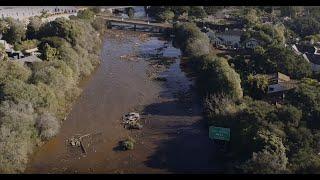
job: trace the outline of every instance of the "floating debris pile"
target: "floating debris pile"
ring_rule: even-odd
[[[123,118],[123,123],[125,128],[130,129],[142,129],[143,126],[138,122],[140,120],[140,116],[139,113],[135,112],[131,112],[129,113],[124,115]]]

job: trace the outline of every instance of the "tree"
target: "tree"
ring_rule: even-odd
[[[134,17],[135,10],[133,9],[135,8],[130,7],[125,9],[126,13],[130,19]]]
[[[188,14],[190,16],[194,16],[196,18],[202,19],[206,17],[207,15],[202,6],[190,6],[190,8]]]
[[[278,115],[280,120],[284,121],[287,125],[295,127],[298,127],[301,119],[302,119],[302,111],[295,107],[289,104],[289,105],[284,106],[279,110]]]
[[[179,16],[185,13],[189,13],[188,12],[190,8],[190,6],[172,6],[171,9],[177,17],[178,16]]]
[[[28,80],[32,73],[30,69],[26,67],[22,64],[14,62],[8,61],[1,61],[0,64],[0,84],[6,84],[11,82],[16,79],[18,79],[25,82]]]
[[[39,31],[42,24],[42,22],[41,18],[40,18],[36,16],[31,18],[29,24],[28,23],[27,28],[26,35],[28,39],[33,39],[37,38],[38,32]]]
[[[296,18],[298,14],[299,13],[303,11],[303,7],[301,6],[282,6],[280,7],[281,11],[281,16],[288,16],[292,18]]]
[[[192,38],[187,40],[185,49],[183,51],[185,55],[190,56],[198,56],[205,55],[210,53],[210,43],[208,38],[198,38],[196,39]]]
[[[242,165],[242,168],[245,173],[260,173],[258,174],[264,173],[262,174],[268,173],[266,174],[275,173],[283,173],[287,171],[287,168],[288,160],[286,156],[285,150],[286,150],[281,139],[272,133],[267,130],[260,130],[257,132],[256,143],[257,145],[262,147],[262,150],[261,150],[256,153],[255,152],[252,154],[252,158],[250,159]]]
[[[47,42],[44,46],[43,55],[43,59],[49,61],[53,60],[58,54],[58,52],[56,48],[52,48]]]
[[[10,101],[2,101],[0,107],[0,115],[1,113],[0,126],[0,172],[5,173],[20,173],[24,171],[26,166],[28,162],[28,156],[32,151],[34,147],[37,136],[36,130],[34,126],[35,122],[34,111],[32,106],[30,103],[21,101],[17,103]]]
[[[204,6],[203,8],[206,13],[206,14],[211,15],[213,15],[220,10],[221,10],[225,7],[223,6]]]
[[[160,21],[167,22],[173,20],[174,16],[175,16],[173,12],[169,10],[166,10],[164,11],[160,14],[158,18]]]
[[[200,57],[201,61],[201,68],[203,72],[200,75],[198,82],[201,89],[205,92],[211,94],[221,93],[226,95],[234,99],[241,99],[243,96],[243,92],[241,86],[241,80],[239,74],[235,72],[233,68],[229,65],[227,60],[223,58],[217,58],[211,55],[208,55]]]
[[[8,60],[8,56],[5,50],[5,48],[1,43],[0,48],[0,61],[4,61]]]
[[[320,86],[318,81],[310,79],[302,79],[299,84],[298,87],[288,93],[287,100],[297,107],[301,108],[303,113],[303,115],[306,119],[310,128],[316,128],[316,129],[320,128],[320,120],[319,122],[320,116]]]
[[[260,23],[260,20],[258,14],[256,10],[252,8],[250,8],[245,12],[245,16],[243,18],[245,19],[243,19],[245,24],[247,25],[245,26],[252,27],[258,23]]]
[[[35,39],[31,40],[21,41],[18,45],[18,43],[14,45],[14,49],[20,51],[24,51],[29,49],[36,48],[39,42],[38,40]]]
[[[315,34],[318,34],[320,30],[320,25],[319,21],[316,20],[318,19],[311,17],[300,17],[302,18],[297,18],[295,19],[288,25],[290,29],[291,29],[296,33],[303,37]]]
[[[268,79],[266,75],[252,76],[254,75],[250,74],[247,79],[246,83],[248,87],[248,91],[251,96],[255,98],[260,99],[265,96],[268,90],[268,86],[269,84]]]
[[[304,77],[310,77],[312,73],[311,67],[309,63],[304,60],[302,56],[297,56],[296,54],[292,53],[290,49],[278,45],[274,45],[269,48],[266,52],[264,56],[265,61],[271,61],[270,65],[274,66],[268,69],[274,69],[272,73],[279,72],[281,72],[288,75],[293,78],[297,78],[300,79]]]
[[[4,33],[3,37],[7,42],[12,44],[19,43],[26,38],[26,31],[24,27],[23,23],[22,23],[18,21],[14,21],[11,23],[9,23],[9,29]]]
[[[90,20],[92,20],[93,19],[95,15],[93,11],[90,9],[84,9],[86,10],[82,10],[78,11],[77,17],[81,19]]]
[[[49,139],[53,137],[58,133],[60,128],[60,124],[56,118],[51,114],[47,113],[40,115],[37,120],[36,125],[40,133],[40,136],[44,139]]]

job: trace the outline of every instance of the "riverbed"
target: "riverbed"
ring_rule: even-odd
[[[192,79],[188,78],[180,66],[180,50],[173,47],[171,41],[147,33],[116,30],[110,30],[106,35],[101,55],[102,59],[101,64],[89,79],[82,83],[83,93],[74,105],[72,110],[63,124],[59,134],[37,150],[31,158],[26,173],[190,173],[194,172],[203,173],[214,173],[219,171],[218,164],[215,160],[214,144],[208,137],[208,128],[202,117],[202,108],[200,100],[194,88]],[[174,59],[163,72],[157,74],[166,77],[166,81],[156,81],[149,77],[150,68],[155,66],[151,60],[154,56]],[[67,141],[71,136],[89,134],[92,133],[101,133],[94,138],[84,153],[69,145]],[[137,110],[141,115],[142,130],[127,130],[121,124],[121,118],[125,113]],[[136,140],[134,150],[124,151],[120,150],[118,146],[119,142],[130,136]],[[121,58],[133,54],[133,58]]]

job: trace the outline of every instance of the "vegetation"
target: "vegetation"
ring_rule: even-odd
[[[282,16],[291,16],[292,20],[285,24],[275,23],[262,23],[261,15],[273,15],[273,8],[249,7],[238,13],[239,17],[246,24],[247,30],[241,38],[243,42],[253,37],[263,43],[245,56],[239,53],[229,60],[212,55],[206,48],[211,49],[199,29],[193,23],[178,23],[175,27],[175,44],[181,48],[183,55],[187,56],[188,65],[197,75],[197,85],[203,98],[205,113],[209,125],[231,128],[231,138],[227,150],[230,155],[227,160],[233,162],[233,170],[240,173],[266,173],[270,174],[277,173],[320,173],[319,142],[320,134],[320,83],[315,79],[309,79],[313,77],[319,78],[313,75],[310,64],[283,45],[298,34],[304,41],[318,42],[317,17],[320,17],[319,12],[310,7],[310,19],[303,17],[304,8],[298,7],[284,7]],[[286,92],[277,101],[276,106],[267,93],[269,84],[267,74],[281,72],[299,81],[296,88]],[[209,10],[204,9],[209,15]],[[217,10],[213,8],[213,13]]]
[[[37,39],[31,39],[33,40],[29,40],[21,41],[21,42],[14,45],[14,49],[20,51],[24,51],[30,49],[36,48],[38,46],[39,42]]]
[[[202,6],[151,6],[148,10],[148,14],[152,17],[153,17],[157,20],[162,22],[172,20],[177,19],[185,14],[186,14],[193,19],[202,19],[206,17],[207,16],[206,12]]]
[[[126,10],[126,14],[127,14],[129,18],[133,18],[134,16],[135,11],[134,8],[130,7],[125,9]]]
[[[17,49],[27,49],[37,46],[42,54],[44,62],[38,62],[28,66],[12,61],[1,61],[0,66],[0,172],[7,173],[23,172],[27,162],[28,156],[39,142],[50,139],[58,133],[60,126],[60,121],[64,119],[69,110],[71,105],[80,94],[80,90],[77,86],[78,82],[86,76],[88,76],[99,63],[99,54],[101,41],[97,32],[91,25],[92,21],[86,17],[91,16],[89,12],[80,13],[80,18],[69,20],[62,18],[41,25],[35,21],[28,25],[27,38],[31,39],[25,39],[25,31],[19,23],[12,20],[7,20],[9,25],[8,30],[3,36],[9,38],[8,42],[14,43]]]
[[[10,19],[6,19],[6,24],[7,22],[8,26],[3,35],[3,39],[7,41],[8,43],[12,44],[19,43],[23,40],[25,40],[26,36],[26,31],[22,22],[15,20],[8,18]]]
[[[133,138],[129,137],[129,138],[121,142],[121,146],[123,150],[132,150],[134,148],[135,140]]]

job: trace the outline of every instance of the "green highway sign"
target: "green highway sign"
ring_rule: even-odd
[[[211,139],[215,139],[229,141],[230,139],[230,128],[226,128],[218,127],[210,126],[209,129],[209,138]]]

